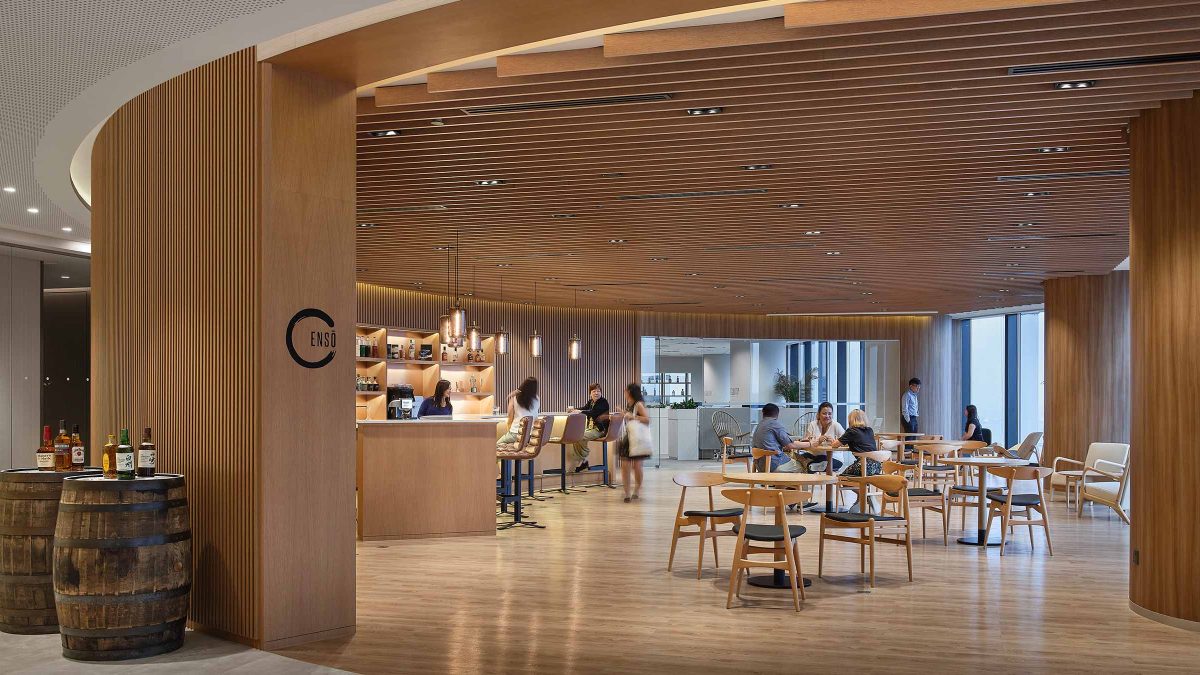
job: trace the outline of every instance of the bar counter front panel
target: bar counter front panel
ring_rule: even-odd
[[[487,535],[495,536],[496,453],[495,449],[498,427],[504,419],[484,419],[358,422],[357,438],[358,536],[363,541],[397,539]]]

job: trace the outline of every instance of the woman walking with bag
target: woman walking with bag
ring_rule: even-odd
[[[621,459],[621,467],[625,503],[639,498],[638,494],[643,480],[643,462],[653,454],[653,450],[649,425],[650,421],[640,386],[636,383],[629,383],[624,393],[626,408],[622,414],[626,420],[622,436],[618,442],[618,454]],[[631,497],[631,472],[636,480]]]

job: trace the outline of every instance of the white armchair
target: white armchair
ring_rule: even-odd
[[[1078,497],[1080,493],[1079,485],[1084,481],[1085,475],[1093,477],[1104,474],[1095,470],[1098,462],[1124,467],[1128,465],[1129,444],[1096,442],[1090,444],[1085,459],[1081,461],[1063,457],[1056,458],[1052,466],[1053,470],[1049,483],[1051,499],[1056,492],[1064,492],[1069,510],[1072,491]]]
[[[1129,474],[1129,466],[1102,459],[1098,459],[1094,467],[1085,468],[1079,488],[1078,500],[1078,514],[1082,515],[1084,503],[1088,501],[1101,504],[1113,509],[1127,525],[1131,522],[1124,508],[1127,501],[1127,489]]]

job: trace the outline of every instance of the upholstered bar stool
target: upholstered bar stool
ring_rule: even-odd
[[[565,494],[573,492],[585,493],[585,490],[567,488],[566,446],[581,441],[586,428],[586,416],[581,413],[572,413],[565,415],[555,415],[554,424],[548,442],[560,444],[560,467],[557,471],[562,479],[558,491]],[[544,469],[543,475],[556,473],[555,469]]]
[[[589,484],[585,487],[602,487],[615,488],[612,482],[612,459],[615,455],[610,455],[610,445],[614,446],[623,431],[624,416],[611,415],[609,421],[608,431],[605,436],[592,442],[601,443],[603,462],[601,466],[591,465],[588,470],[589,473],[602,471],[602,484]]]
[[[522,505],[522,494],[520,482],[520,466],[522,461],[535,459],[544,443],[544,425],[541,419],[534,421],[532,417],[522,417],[519,424],[517,442],[497,447],[497,458],[501,463],[501,475],[498,488],[498,497],[501,513],[507,513],[509,504],[513,505],[514,521],[496,526],[501,530],[519,526],[542,528],[534,521],[525,520]]]

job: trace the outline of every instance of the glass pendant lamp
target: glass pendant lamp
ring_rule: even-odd
[[[535,329],[529,338],[529,348],[532,357],[539,358],[542,356],[543,342],[543,336]]]
[[[578,360],[581,358],[582,346],[582,342],[576,333],[568,340],[568,358],[571,360]]]

